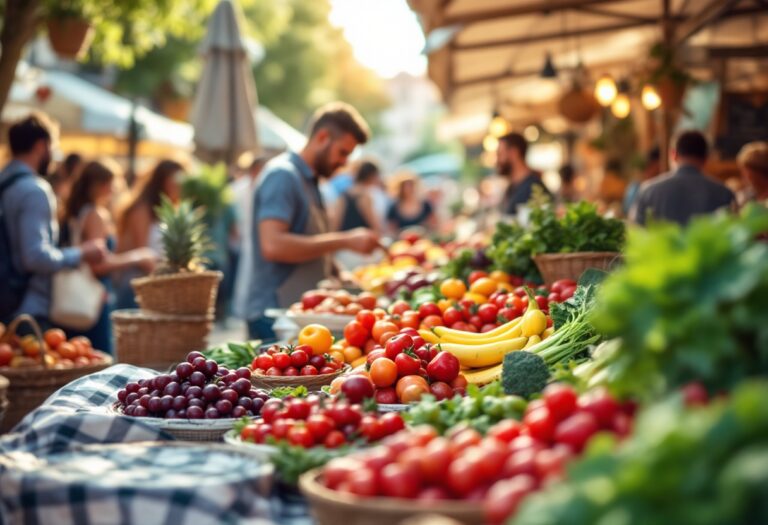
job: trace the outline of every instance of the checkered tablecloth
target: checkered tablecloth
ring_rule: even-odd
[[[128,365],[116,365],[103,371],[78,379],[56,392],[40,407],[31,413],[8,434],[0,437],[0,523],[74,523],[87,525],[113,523],[170,524],[237,523],[307,525],[311,524],[304,501],[284,494],[263,495],[253,481],[258,464],[242,460],[243,468],[222,468],[223,457],[202,443],[192,447],[97,446],[152,441],[173,441],[173,437],[134,418],[114,414],[107,409],[116,401],[116,392],[129,381],[151,377],[156,372]],[[190,483],[191,479],[211,481]]]

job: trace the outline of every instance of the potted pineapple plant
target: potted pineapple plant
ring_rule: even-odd
[[[202,208],[194,208],[189,200],[183,200],[176,208],[169,199],[164,198],[162,203],[157,209],[164,253],[162,262],[152,275],[132,280],[131,283],[141,309],[145,311],[167,314],[182,315],[212,315],[215,307],[215,302],[218,285],[224,275],[218,271],[207,271],[204,265],[204,255],[210,246]]]

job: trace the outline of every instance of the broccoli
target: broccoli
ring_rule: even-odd
[[[514,351],[505,355],[501,375],[501,383],[506,394],[526,397],[539,392],[546,386],[550,376],[549,368],[543,358],[536,354],[526,351]]]

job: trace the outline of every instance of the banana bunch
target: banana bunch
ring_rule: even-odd
[[[484,385],[498,379],[501,374],[503,358],[509,352],[523,350],[536,344],[552,334],[553,330],[547,327],[547,317],[538,307],[535,301],[531,301],[524,315],[485,333],[476,333],[457,330],[438,326],[430,330],[420,330],[419,333],[426,342],[436,345],[457,357],[463,369],[462,373],[470,384]]]

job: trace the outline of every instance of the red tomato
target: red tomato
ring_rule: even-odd
[[[595,418],[590,413],[584,412],[579,412],[569,417],[558,424],[554,434],[554,439],[559,443],[567,444],[574,451],[578,453],[581,452],[588,440],[599,430],[599,426]]]
[[[254,359],[254,363],[252,365],[253,368],[260,368],[266,370],[274,366],[274,359],[272,355],[268,354],[261,354]]]
[[[311,410],[311,405],[304,399],[295,398],[287,402],[286,409],[286,416],[293,419],[302,420],[306,419],[309,415]]]
[[[366,359],[366,364],[369,368],[374,361],[381,357],[386,357],[386,353],[384,349],[378,349],[371,351],[368,355]]]
[[[552,292],[548,294],[547,299],[548,303],[557,303],[562,302],[562,299],[560,295],[556,293]]]
[[[498,325],[496,324],[486,324],[481,327],[480,332],[481,333],[486,333],[498,327]]]
[[[414,357],[403,352],[396,355],[394,362],[396,365],[398,377],[403,377],[411,375],[417,375],[419,372],[421,363],[417,357]],[[391,385],[382,385],[386,387]]]
[[[442,501],[450,499],[450,495],[448,491],[442,487],[434,486],[424,488],[419,494],[418,496],[418,500],[431,502]]]
[[[460,452],[472,446],[479,444],[483,437],[474,429],[468,427],[458,430],[455,435],[451,436],[450,442],[452,447],[455,452]]]
[[[267,368],[266,375],[269,376],[282,376],[283,374],[282,370],[281,369],[276,367],[277,366],[273,366],[268,369]]]
[[[554,418],[558,421],[562,420],[573,414],[576,409],[577,403],[577,394],[570,386],[563,384],[556,383],[547,386],[543,392],[543,398],[547,407]]]
[[[421,486],[421,480],[418,472],[416,469],[397,463],[391,463],[383,468],[380,474],[382,493],[386,496],[398,498],[415,498],[419,493]]]
[[[307,365],[301,368],[300,375],[305,376],[314,375],[318,375],[318,369],[315,367],[311,365]]]
[[[491,480],[497,478],[501,473],[508,455],[508,451],[504,445],[497,441],[493,440],[483,440],[480,445],[467,449],[462,456],[469,458],[473,461],[477,462],[481,471],[481,474],[484,480]]]
[[[283,402],[279,399],[274,398],[266,401],[262,407],[260,414],[265,423],[272,423],[276,418],[277,414],[283,407]]]
[[[291,361],[293,366],[299,369],[308,364],[309,360],[309,356],[305,350],[296,348],[290,355]]]
[[[446,326],[451,326],[456,323],[463,321],[463,317],[460,311],[452,306],[445,310],[442,315],[444,322]]]
[[[333,430],[328,434],[323,442],[323,446],[330,449],[337,448],[345,443],[346,439],[344,435],[341,431],[337,430]],[[326,475],[324,472],[324,476]]]
[[[632,425],[632,421],[631,417],[626,414],[622,412],[618,412],[620,413],[616,413],[611,424],[608,428],[619,436],[621,437],[625,437],[629,435],[631,431]]]
[[[370,415],[365,415],[361,420],[359,429],[362,436],[366,438],[368,442],[377,441],[385,436],[384,428],[383,426],[376,416]]]
[[[341,483],[347,481],[350,475],[362,467],[359,461],[351,458],[343,457],[330,460],[323,469],[323,482],[325,486],[332,489],[336,489]]]
[[[426,345],[426,341],[419,335],[412,335],[413,347],[414,351],[424,347]]]
[[[389,310],[391,314],[400,316],[411,309],[410,305],[405,301],[401,300],[397,300],[391,305]]]
[[[344,337],[351,346],[361,347],[365,345],[370,336],[370,331],[363,326],[363,324],[356,320],[353,320],[346,325],[344,329]]]
[[[323,375],[332,374],[334,373],[339,369],[333,366],[330,366],[330,362],[329,364],[320,369],[318,372],[319,375]]]
[[[468,382],[466,378],[461,374],[459,374],[451,383],[451,387],[455,389],[456,388],[465,388],[468,386]]]
[[[412,311],[407,311],[402,315],[400,320],[400,324],[403,328],[407,328],[418,329],[420,322],[420,317],[418,312]]]
[[[326,415],[318,414],[311,414],[306,421],[306,427],[313,436],[315,443],[323,443],[326,438],[335,428],[335,424],[333,420]]]
[[[523,419],[523,423],[527,428],[530,436],[541,441],[550,442],[554,436],[555,424],[555,420],[549,409],[545,405],[526,414]]]
[[[531,448],[521,450],[513,451],[507,459],[502,470],[504,477],[511,477],[522,474],[536,477],[538,474],[535,461],[538,450]]]
[[[705,387],[700,382],[692,382],[687,384],[681,389],[686,407],[702,406],[707,404],[709,400],[709,396]]]
[[[422,320],[422,325],[428,329],[430,329],[436,326],[444,326],[443,318],[439,315],[429,315]]]
[[[361,305],[363,309],[369,310],[373,310],[376,306],[377,301],[375,296],[371,293],[367,292],[361,292],[357,297],[357,303]]]
[[[405,423],[401,415],[395,412],[389,412],[382,415],[379,419],[385,436],[393,434],[405,428]]]
[[[279,352],[273,355],[274,362],[274,366],[280,369],[284,369],[291,365],[291,358],[287,353],[283,352]]]
[[[561,299],[564,301],[568,299],[573,296],[576,290],[576,286],[572,286],[572,287],[563,288],[560,294]]]
[[[291,419],[281,417],[275,420],[272,425],[272,436],[277,439],[284,439],[287,437],[289,430],[295,425],[295,421]]]
[[[292,366],[287,366],[283,371],[283,375],[286,376],[297,376],[299,375],[299,371],[296,367]]]
[[[460,370],[460,364],[458,358],[448,352],[439,352],[435,358],[431,360],[427,368],[427,372],[430,378],[437,381],[441,381],[449,384],[457,378]]]
[[[380,343],[383,335],[387,333],[399,333],[399,327],[395,324],[388,321],[380,320],[375,323],[371,334],[372,338],[376,341]]]
[[[479,329],[483,327],[484,322],[480,316],[478,315],[474,315],[470,317],[469,322],[475,329],[479,331]]]
[[[241,432],[240,436],[243,441],[248,441],[257,442],[259,425],[254,423],[250,423],[243,428]]]
[[[347,378],[341,386],[341,392],[345,395],[347,399],[353,403],[357,403],[362,402],[363,399],[373,397],[374,393],[374,387],[370,380],[366,377],[358,375],[354,375]]]
[[[488,275],[487,272],[482,271],[478,270],[476,270],[471,272],[468,278],[468,281],[470,285],[481,278],[485,278],[489,276]]]
[[[376,320],[375,316],[371,310],[364,309],[356,314],[356,320],[369,332],[373,329],[373,325],[375,324]]]
[[[558,444],[551,448],[542,450],[537,452],[535,458],[535,463],[538,476],[541,480],[550,479],[560,479],[564,476],[566,463],[573,455],[569,445]]]
[[[441,437],[437,437],[430,442],[421,452],[419,463],[420,471],[423,478],[430,483],[439,484],[443,484],[445,480],[449,465],[454,457],[451,446],[446,438]]]
[[[492,525],[500,524],[506,522],[508,518],[514,514],[520,504],[526,496],[535,490],[536,486],[536,482],[532,477],[525,475],[520,475],[510,479],[505,479],[498,481],[492,485],[483,504],[484,511],[486,519]]]
[[[494,305],[496,305],[497,309],[500,310],[506,307],[510,296],[506,293],[497,293],[495,297],[492,300]]]
[[[540,309],[544,310],[548,309],[548,303],[547,298],[540,295],[537,295],[535,298],[538,305]]]
[[[430,384],[430,393],[435,396],[436,400],[440,401],[440,400],[452,398],[454,394],[453,388],[448,384],[441,381],[437,381]]]
[[[318,369],[318,370],[325,366],[327,362],[325,355],[312,355],[309,360],[310,365],[311,365]]]
[[[442,312],[436,304],[431,302],[427,302],[419,306],[418,312],[420,317],[424,319],[430,316],[442,316]]]
[[[507,321],[511,321],[518,318],[522,315],[522,310],[514,307],[506,307],[501,309],[499,313],[500,317]]]
[[[487,304],[480,305],[478,309],[478,316],[482,319],[483,323],[494,323],[497,321],[498,313],[498,309],[496,305],[489,303],[485,303]]]
[[[388,340],[385,346],[386,357],[392,360],[395,360],[396,356],[414,345],[411,336],[404,334],[399,334]]]
[[[504,442],[509,443],[514,439],[519,436],[522,426],[519,421],[512,419],[506,419],[499,422],[490,428],[487,433],[488,436],[493,437]]]
[[[620,404],[604,389],[596,389],[585,394],[579,397],[578,402],[578,408],[583,411],[592,414],[598,423],[604,429],[611,428],[615,415],[620,412]]]
[[[390,387],[388,388],[377,389],[374,397],[377,404],[397,404],[398,400],[395,388]]]
[[[304,426],[293,426],[288,432],[287,437],[289,442],[293,445],[309,448],[314,445],[314,438],[308,429]]]
[[[386,446],[380,445],[371,448],[367,451],[363,460],[366,467],[372,469],[376,472],[379,472],[388,464],[395,462],[397,456],[393,450]]]
[[[358,496],[369,497],[378,495],[378,490],[377,476],[374,470],[367,468],[361,468],[350,474],[348,478],[351,493]]]
[[[450,488],[452,492],[458,496],[465,496],[482,484],[483,480],[481,467],[477,458],[460,456],[450,463],[447,474],[447,484]]]

